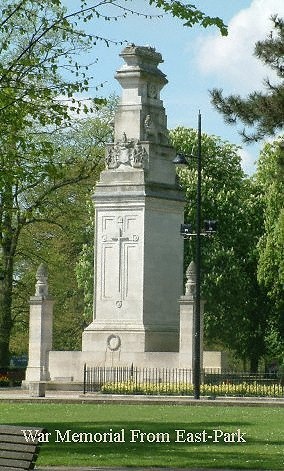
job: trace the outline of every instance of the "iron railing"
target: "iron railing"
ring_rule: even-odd
[[[127,367],[92,367],[85,365],[84,370],[84,393],[101,392],[107,394],[144,394],[151,395],[160,394],[175,395],[193,395],[192,374],[192,369],[170,368],[138,368],[133,366]],[[201,395],[206,396],[255,396],[284,397],[284,378],[274,373],[255,373],[223,371],[210,369],[202,370]]]

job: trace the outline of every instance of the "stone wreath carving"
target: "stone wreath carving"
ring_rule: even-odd
[[[120,348],[121,344],[121,340],[119,336],[114,334],[111,334],[107,339],[107,347],[112,351],[116,351]]]
[[[108,169],[115,169],[121,166],[130,167],[140,169],[145,169],[147,165],[148,161],[148,154],[146,150],[138,139],[128,139],[124,132],[122,139],[119,140],[112,145],[108,147],[107,151],[106,160],[106,164]]]

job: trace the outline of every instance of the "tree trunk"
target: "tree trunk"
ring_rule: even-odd
[[[0,222],[1,226],[0,239],[1,244],[0,261],[0,316],[0,367],[5,367],[9,366],[9,346],[12,327],[12,304],[13,282],[14,259],[19,233],[19,218],[15,216],[14,206],[13,204],[14,200],[13,187],[10,181],[3,187],[1,194],[1,215]]]
[[[250,357],[250,373],[256,373],[258,372],[259,360],[259,355],[258,357],[257,353],[252,353]]]
[[[9,366],[9,347],[10,337],[12,326],[12,300],[13,278],[13,269],[11,264],[9,263],[5,270],[1,273],[0,288],[0,367],[5,367]]]

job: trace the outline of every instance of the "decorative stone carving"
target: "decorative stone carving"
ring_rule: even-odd
[[[148,86],[148,97],[155,99],[159,98],[158,97],[158,90],[157,85],[153,83],[149,83]]]
[[[134,214],[123,216],[110,216],[102,220],[103,231],[102,236],[102,251],[100,272],[102,272],[101,289],[101,299],[108,300],[112,299],[116,308],[118,309],[122,308],[123,302],[128,298],[129,294],[133,295],[130,278],[133,278],[133,269],[135,272],[135,268],[129,263],[135,259],[139,242],[139,236],[135,231],[135,227],[137,223],[137,216]]]
[[[149,139],[151,135],[155,135],[155,131],[153,122],[151,116],[148,114],[145,119],[144,121],[145,139],[146,141],[149,140]]]
[[[194,262],[192,260],[186,271],[186,276],[185,295],[191,297],[192,299],[195,295],[196,291],[196,266]]]
[[[144,124],[145,138],[146,141],[150,141],[161,144],[168,144],[169,140],[169,133],[167,129],[166,117],[163,111],[157,113],[153,116],[147,114],[144,120]]]
[[[145,168],[146,166],[148,156],[147,152],[144,147],[143,147],[139,141],[137,141],[134,145],[133,153],[133,157],[132,166],[135,168]]]
[[[46,297],[48,294],[48,284],[47,279],[48,281],[48,273],[46,265],[45,266],[42,262],[38,268],[38,269],[36,273],[36,277],[37,281],[35,287],[35,296],[39,296]]]
[[[140,169],[144,169],[147,167],[148,159],[148,154],[146,150],[138,139],[128,139],[125,133],[123,133],[123,137],[112,145],[108,147],[107,151],[106,160],[106,164],[108,169],[115,169],[121,166],[124,167],[130,167]]]
[[[114,334],[111,334],[107,339],[107,347],[112,351],[116,351],[120,348],[121,344],[121,340],[119,336]]]

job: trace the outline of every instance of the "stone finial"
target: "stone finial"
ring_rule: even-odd
[[[153,47],[147,46],[138,46],[130,44],[123,49],[120,55],[125,63],[117,71],[115,76],[122,88],[122,96],[115,115],[114,139],[115,143],[120,142],[122,137],[126,132],[128,140],[133,140],[141,142],[145,141],[163,145],[169,145],[167,125],[167,119],[161,98],[160,93],[163,88],[168,82],[166,76],[158,67],[163,61],[161,54],[156,51]],[[110,159],[111,169],[117,168],[112,161],[116,156],[111,155]],[[137,167],[145,169],[143,156],[143,162],[139,161]],[[125,151],[120,158],[127,159],[127,154]],[[118,170],[125,170],[123,166]]]
[[[123,50],[120,55],[125,61],[128,66],[140,66],[143,64],[148,64],[149,67],[151,63],[151,67],[156,68],[158,64],[163,62],[161,54],[156,51],[155,48],[148,46],[137,46],[134,44],[128,44]]]
[[[42,263],[39,266],[36,273],[36,277],[37,281],[35,287],[36,291],[35,292],[35,296],[39,296],[46,297],[48,294],[48,271],[46,265]]]
[[[185,294],[186,296],[193,297],[195,296],[196,286],[196,266],[194,261],[191,261],[186,271],[186,277]]]
[[[136,88],[139,92],[137,96],[140,100],[136,103],[141,103],[141,99],[144,97],[159,99],[159,94],[161,90],[168,82],[166,76],[158,67],[160,63],[164,62],[160,53],[156,51],[153,47],[145,46],[135,46],[135,44],[128,44],[120,54],[125,63],[117,72],[115,77],[124,89],[130,89],[132,90]],[[148,83],[148,91],[145,95],[145,90],[142,90],[144,82]],[[133,104],[133,91],[129,98],[132,98],[131,104]]]
[[[158,67],[159,63],[164,63],[161,54],[156,51],[155,48],[144,46],[137,46],[132,44],[125,47],[120,54],[125,63],[117,72],[116,77],[124,89],[125,88],[133,88],[133,84],[135,87],[141,88],[141,83],[145,81],[149,83],[149,88],[151,89],[151,93],[156,95],[157,100],[159,97],[159,93],[163,86],[168,83],[166,76]],[[142,95],[140,93],[140,100]]]

